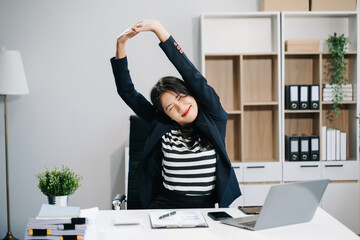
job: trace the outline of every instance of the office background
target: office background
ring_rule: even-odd
[[[185,0],[181,1],[157,0],[124,1],[116,0],[97,1],[93,0],[60,1],[38,0],[26,1],[22,0],[0,0],[0,46],[9,50],[17,50],[21,52],[30,92],[29,96],[8,96],[9,167],[11,211],[11,230],[16,237],[23,239],[27,218],[36,216],[42,203],[46,203],[47,199],[38,189],[35,173],[44,170],[45,165],[50,168],[63,163],[68,165],[76,172],[83,175],[82,186],[69,199],[69,204],[87,208],[97,206],[101,209],[110,209],[111,199],[116,193],[124,192],[124,147],[128,139],[129,116],[132,112],[122,101],[116,91],[109,59],[115,54],[116,37],[125,29],[139,20],[150,18],[159,19],[168,30],[173,35],[196,66],[200,69],[200,14],[204,12],[227,12],[258,11],[258,0]],[[151,88],[160,77],[167,75],[178,75],[159,47],[157,37],[150,33],[143,33],[128,42],[127,50],[132,77],[138,90],[148,97]],[[4,123],[3,118],[4,100],[1,96],[0,104],[0,236],[4,237],[7,230],[6,215]]]

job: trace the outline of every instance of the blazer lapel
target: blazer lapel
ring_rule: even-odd
[[[215,147],[218,152],[223,160],[228,159],[224,143],[221,141],[222,137],[216,129],[217,129],[215,123],[209,121],[206,116],[202,111],[199,111],[198,117],[197,118],[195,124],[199,129],[207,138],[211,140]],[[228,161],[226,161],[227,165],[231,167],[231,163]]]

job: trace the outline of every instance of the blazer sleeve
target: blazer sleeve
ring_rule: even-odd
[[[213,88],[207,84],[207,81],[204,77],[196,68],[187,57],[179,45],[171,35],[168,40],[159,44],[161,48],[180,74],[188,87],[190,91],[200,104],[202,108],[208,113],[212,115],[213,118],[218,119],[227,119],[227,114],[221,105],[219,97]]]
[[[131,79],[130,74],[128,67],[127,57],[119,59],[115,59],[114,57],[110,59],[118,93],[125,102],[135,113],[137,115],[148,122],[151,122],[155,114],[155,110],[153,106],[141,93],[137,92]]]

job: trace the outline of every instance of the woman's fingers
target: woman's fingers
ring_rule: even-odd
[[[126,42],[129,39],[133,37],[137,34],[139,33],[135,31],[133,27],[131,27],[127,29],[118,36],[118,40],[122,42]]]

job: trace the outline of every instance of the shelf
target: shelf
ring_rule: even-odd
[[[244,125],[244,138],[243,147],[244,145],[243,154],[243,158],[249,161],[257,161],[260,159],[279,159],[279,153],[278,149],[279,145],[278,139],[279,135],[279,122],[277,106],[246,106],[243,113]]]
[[[219,56],[274,56],[280,54],[277,52],[234,52],[228,53],[222,52],[224,53],[217,52],[211,53],[213,52],[209,52],[205,53],[205,56],[211,56],[209,57],[216,56],[214,57]]]
[[[345,102],[341,102],[339,103],[343,105],[350,104],[357,104],[357,102],[355,101],[343,101]],[[321,102],[321,104],[327,105],[331,105],[334,103],[332,102]]]
[[[279,78],[278,74],[278,59],[277,55],[268,55],[262,56],[254,55],[246,55],[248,56],[243,56],[242,61],[241,81],[242,87],[242,102],[278,102],[278,82]]]
[[[336,117],[335,113],[332,112],[332,105],[323,105],[322,112],[322,121],[321,125],[330,128],[338,129],[343,132],[347,132],[347,159],[356,159],[359,149],[357,148],[358,134],[357,130],[358,128],[358,120],[356,119],[357,113],[357,104],[351,104],[347,105],[340,105],[340,114]]]
[[[299,11],[283,11],[282,13],[284,17],[290,19],[295,18],[304,19],[325,18],[346,18],[344,19],[351,18],[356,18],[358,12],[354,11],[303,11],[305,12]]]
[[[283,54],[287,55],[291,55],[289,56],[294,55],[323,55],[328,56],[326,55],[331,55],[331,53],[329,52],[286,52]],[[350,51],[352,52],[346,52],[345,55],[355,55],[358,53],[354,51]]]
[[[356,76],[357,68],[357,55],[347,54],[349,55],[345,55],[346,69],[347,69],[345,77],[348,81],[347,83],[350,83],[355,84],[357,75]],[[321,74],[322,72],[322,84],[329,84],[330,82],[330,76],[329,71],[331,54],[328,54],[323,56],[322,61],[322,69]]]
[[[302,114],[311,113],[320,113],[320,110],[286,110],[284,111],[286,114],[291,113],[298,114],[298,113]]]
[[[345,56],[348,55],[357,55],[357,52],[355,51],[349,51],[351,52],[347,52],[346,51]],[[329,52],[323,52],[320,54],[325,55],[331,55],[331,53]]]
[[[308,113],[298,113],[290,114],[286,113],[285,116],[285,135],[291,136],[296,133],[299,137],[303,134],[310,136],[313,134],[318,135],[320,135],[320,114],[313,113],[312,113],[306,112]]]
[[[299,55],[319,55],[322,53],[318,52],[286,52],[284,53],[286,56]]]
[[[240,110],[240,56],[225,56],[221,55],[219,56],[205,56],[205,75],[209,84],[212,86],[219,96],[223,107],[229,111]]]
[[[227,54],[248,52],[251,53],[266,52],[280,52],[280,48],[278,44],[280,40],[280,13],[263,13],[233,14],[229,13],[223,14],[203,14],[201,18],[202,44],[203,53],[223,53]]]
[[[263,158],[255,159],[257,158],[253,158],[251,159],[244,159],[243,163],[244,162],[245,163],[260,162],[265,162],[263,163],[272,162],[279,162],[279,159],[271,158]]]
[[[241,160],[241,119],[240,115],[229,115],[228,122],[227,121],[226,136],[225,142],[226,144],[226,148],[229,158],[231,161],[235,161],[235,159]]]
[[[274,102],[247,102],[243,103],[243,106],[274,106],[278,105],[278,102],[272,101]]]
[[[320,69],[319,65],[320,61],[320,55],[303,54],[305,55],[285,55],[285,85],[312,85],[316,84],[319,85],[320,81],[320,75],[319,73]]]
[[[243,113],[239,110],[230,110],[226,112],[230,115],[237,115]]]

